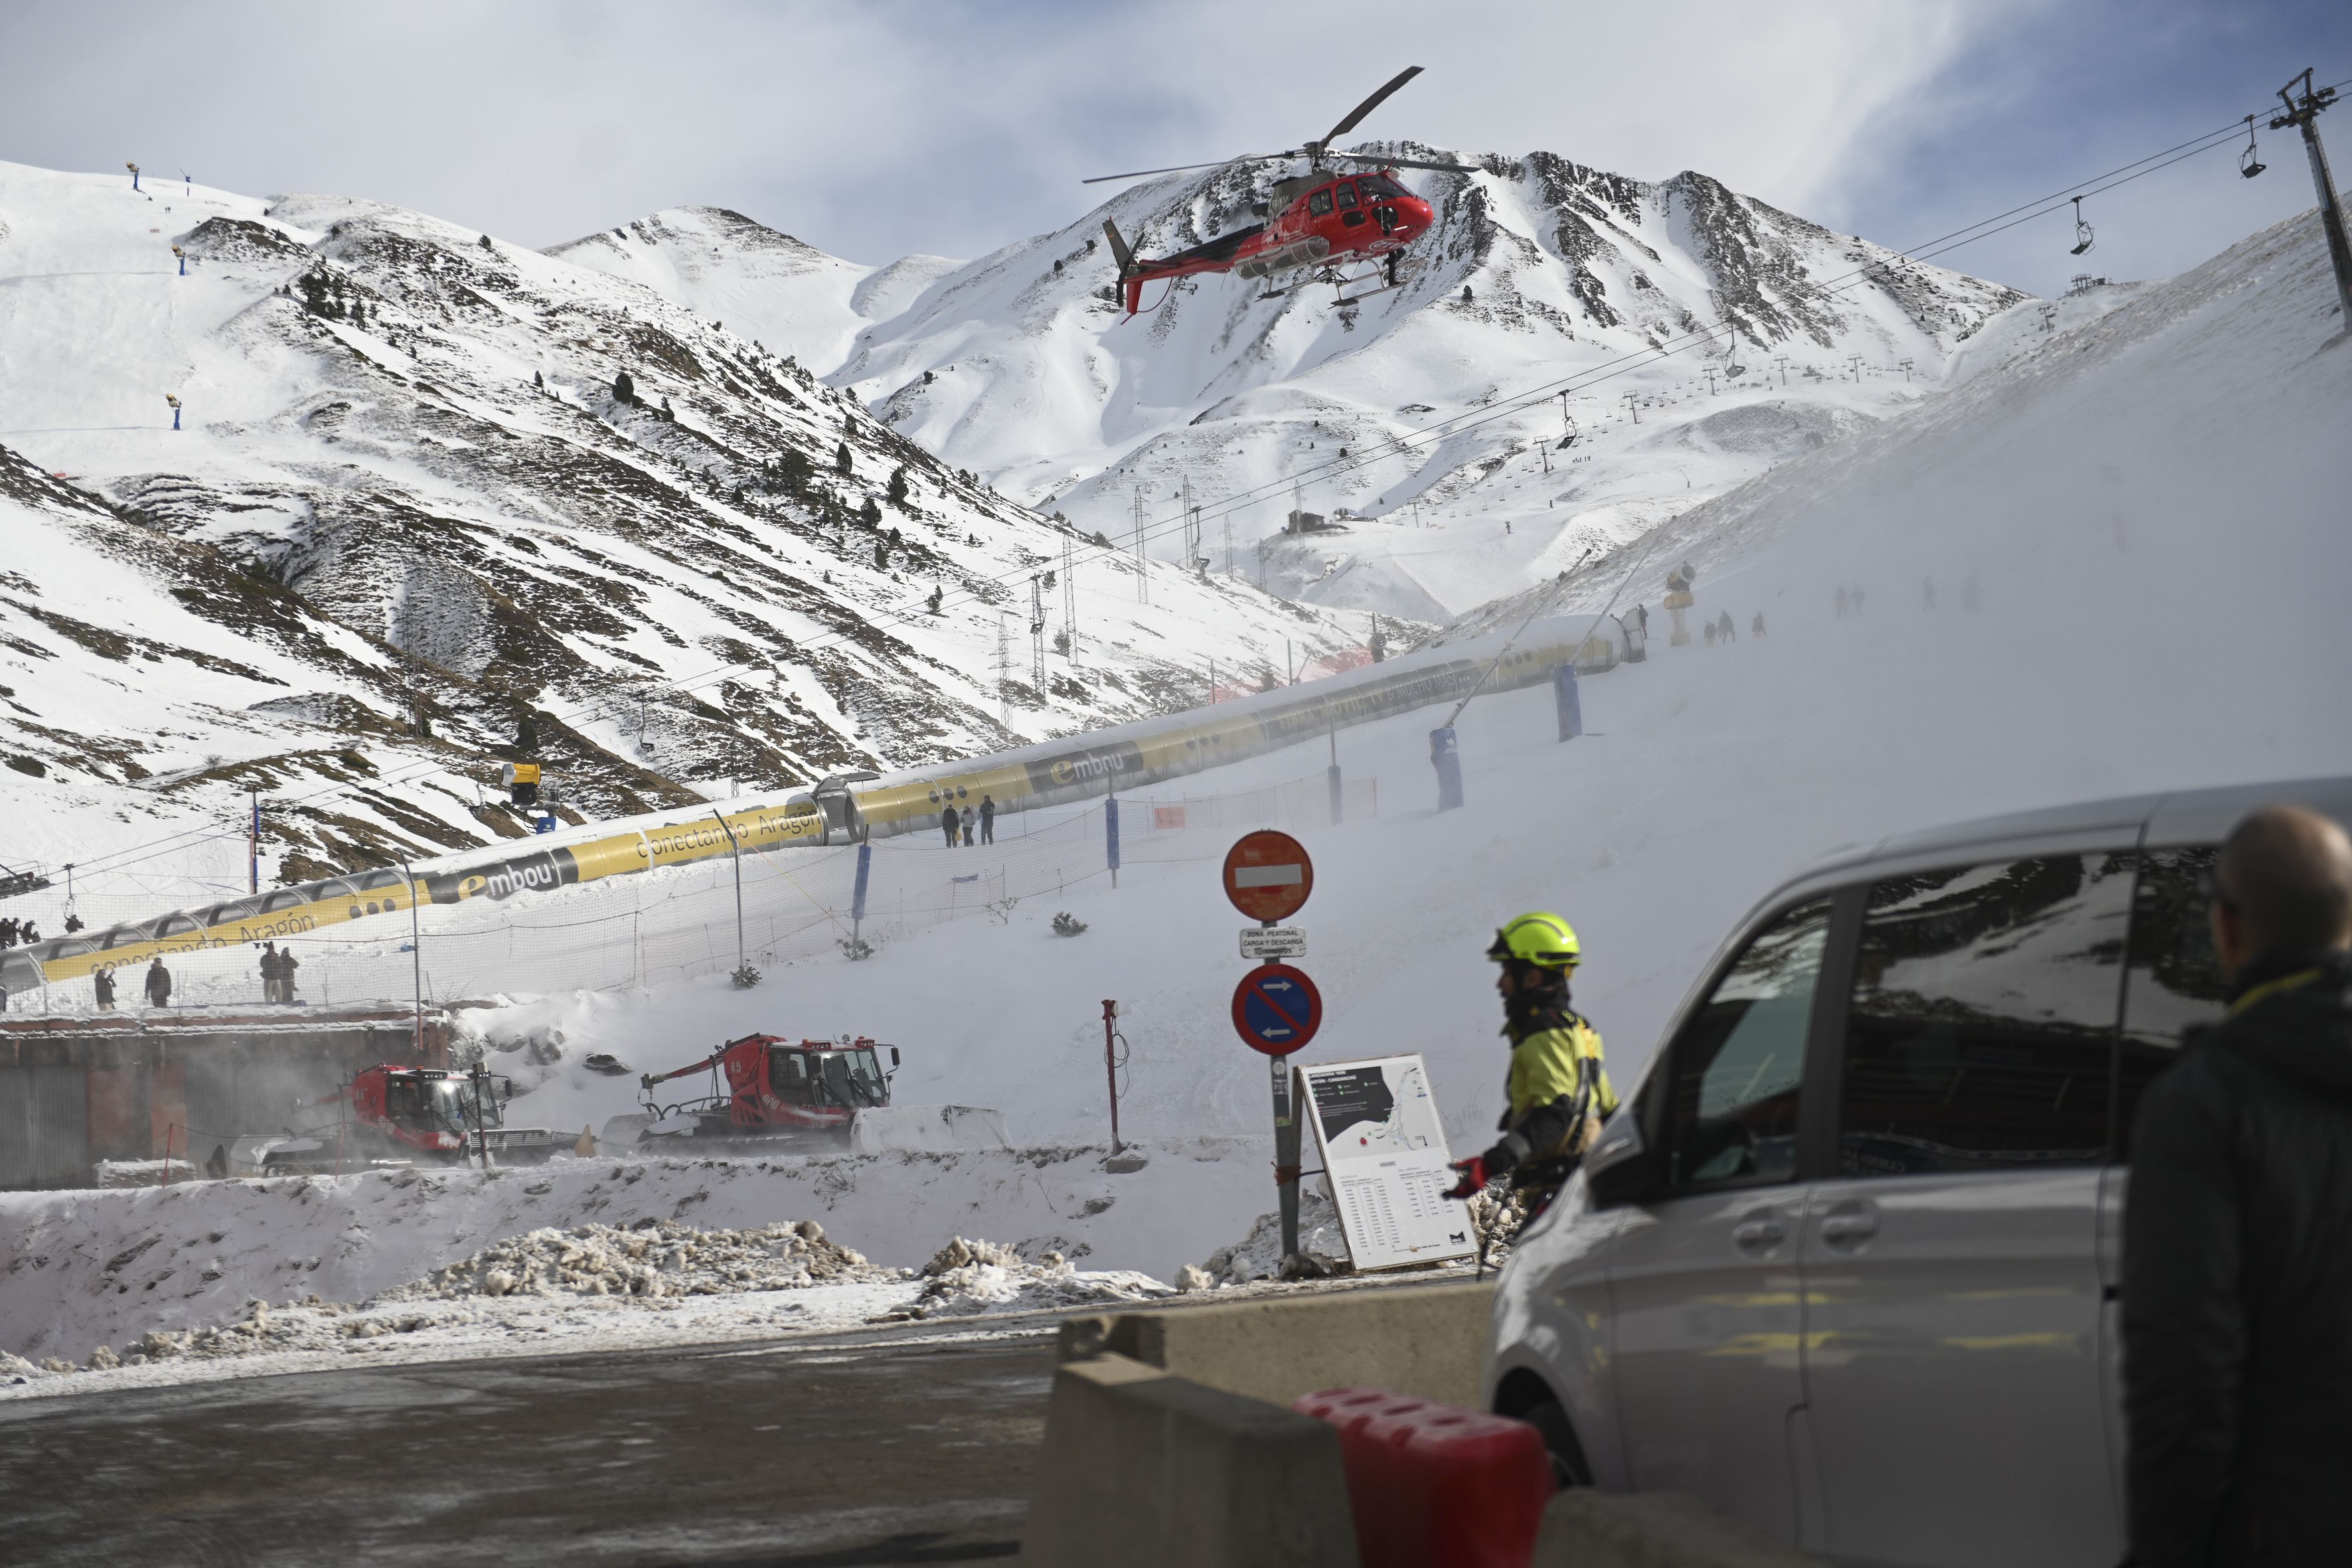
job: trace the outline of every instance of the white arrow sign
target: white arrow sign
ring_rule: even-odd
[[[1255,961],[1280,960],[1305,956],[1307,948],[1304,931],[1298,928],[1255,926],[1242,929],[1240,935],[1240,953],[1243,958]]]

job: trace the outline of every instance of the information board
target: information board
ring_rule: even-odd
[[[1443,1197],[1454,1182],[1446,1142],[1423,1058],[1413,1055],[1360,1061],[1299,1066],[1297,1070],[1326,1175],[1356,1269],[1367,1271],[1473,1257],[1476,1247],[1466,1205]]]

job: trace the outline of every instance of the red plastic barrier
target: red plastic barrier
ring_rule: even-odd
[[[1544,1509],[1555,1488],[1551,1465],[1539,1434],[1526,1423],[1377,1389],[1344,1388],[1307,1394],[1291,1408],[1335,1426],[1339,1432],[1362,1568],[1528,1568]]]

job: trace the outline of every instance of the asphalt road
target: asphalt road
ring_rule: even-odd
[[[561,1564],[593,1568],[694,1563],[698,1568],[859,1568],[1009,1559],[1015,1552],[1054,1365],[1053,1324],[1011,1337],[956,1338],[954,1331],[835,1336],[773,1343],[358,1369],[0,1403],[0,1561],[12,1566],[143,1563],[312,1568],[320,1564]]]

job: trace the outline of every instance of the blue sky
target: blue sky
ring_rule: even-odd
[[[330,189],[415,206],[524,244],[544,246],[669,205],[729,205],[836,253],[876,263],[915,250],[968,257],[1075,218],[1094,204],[1080,175],[1286,145],[1317,134],[1403,64],[1429,68],[1360,132],[1510,153],[1538,148],[1646,179],[1696,167],[1792,212],[1903,247],[2258,110],[2292,70],[2352,78],[2352,4],[2076,0],[1655,0],[1648,5],[1359,0],[1346,10],[1260,0],[930,5],[587,0],[422,0],[396,8],[247,1],[10,0],[0,10],[0,158],[55,167],[118,170],[125,160],[251,194]],[[2123,278],[2172,273],[2313,200],[2300,150],[2263,131],[2265,175],[2242,182],[2230,154],[2211,153],[2095,202],[2096,251],[2077,262],[2066,224],[2051,219],[1951,255],[1946,263],[2046,293],[2083,268]],[[2352,176],[2352,108],[2324,120]]]

